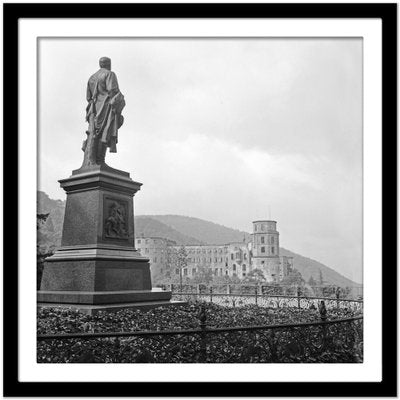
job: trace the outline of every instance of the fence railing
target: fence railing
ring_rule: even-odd
[[[149,331],[83,333],[38,335],[38,354],[37,361],[41,363],[145,363],[151,362],[164,363],[244,363],[259,362],[263,363],[294,362],[363,362],[363,333],[362,316],[357,317],[328,320],[326,308],[320,302],[320,319],[314,322],[253,326],[227,327],[217,327],[207,326],[207,316],[206,305],[201,305],[198,314],[199,328],[189,329]]]
[[[252,294],[233,294],[215,293],[212,287],[208,289],[208,293],[191,292],[184,292],[174,291],[171,299],[176,300],[192,302],[209,302],[223,306],[232,307],[239,307],[251,305],[256,305],[261,307],[278,308],[294,307],[304,309],[317,309],[320,301],[324,301],[325,305],[327,309],[347,309],[353,312],[363,312],[363,300],[342,299],[338,297],[334,298],[318,297],[309,297],[303,296],[299,293],[293,296],[277,295],[271,295],[259,294],[258,289]]]
[[[214,293],[225,294],[253,295],[256,293],[260,295],[289,296],[295,296],[300,292],[302,296],[308,297],[325,298],[336,298],[352,300],[362,300],[363,296],[363,287],[357,287],[319,286],[311,286],[307,285],[303,286],[289,285],[291,286],[275,285],[269,285],[261,284],[257,285],[251,284],[213,284],[209,285],[201,284],[163,284],[159,285],[166,291],[203,294],[208,294],[211,289]]]

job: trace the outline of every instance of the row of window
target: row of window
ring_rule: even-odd
[[[192,254],[195,253],[199,254],[202,253],[204,254],[209,253],[213,253],[211,252],[217,253],[217,252],[221,254],[223,252],[221,248],[217,249],[218,248],[210,249],[203,249],[197,248],[199,249],[190,249],[189,248],[188,253]],[[225,247],[224,252],[225,253],[229,252],[228,251]]]
[[[138,247],[137,246],[137,250],[142,251],[143,249],[145,254],[149,254],[150,251],[160,253],[164,253],[164,249],[154,248],[143,248],[145,249]]]
[[[149,239],[138,239],[136,240],[137,244],[141,244],[143,242],[144,244],[148,244],[152,242],[155,244],[164,244],[164,241],[163,240]]]
[[[181,271],[183,272],[183,276],[188,276],[190,272],[191,272],[192,277],[193,276],[197,274],[197,270],[196,268],[192,268],[191,271],[187,268],[185,268]],[[223,276],[223,269],[221,268],[217,268],[212,271],[213,275],[218,276]],[[178,275],[180,274],[180,270],[178,269],[179,268],[175,269],[175,274]],[[229,275],[229,271],[227,270],[225,270],[225,275]],[[242,272],[242,277],[244,277],[246,276],[246,272]],[[237,272],[236,274],[234,271],[233,276],[237,276]],[[162,269],[161,272],[162,274]]]
[[[206,263],[210,263],[215,262],[213,263],[223,262],[223,257],[214,257],[214,259],[210,257],[204,257],[200,258],[200,257],[193,258],[189,257],[188,260],[188,262],[193,263],[198,262],[198,263],[202,262]]]
[[[266,251],[266,249],[263,245],[260,249],[261,253],[265,253]],[[273,247],[271,247],[271,254],[275,254],[275,248]]]
[[[271,229],[271,230],[275,228],[273,223],[271,224],[261,224],[259,225],[255,224],[254,227],[254,231],[257,232],[258,230],[259,227],[261,231],[265,231],[269,229]]]
[[[271,244],[271,245],[275,244],[275,237],[273,236],[269,236],[269,240],[268,242],[268,237],[262,236],[260,238],[260,243],[263,244]]]

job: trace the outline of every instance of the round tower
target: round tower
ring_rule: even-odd
[[[253,256],[258,257],[279,257],[279,233],[276,229],[277,221],[265,220],[260,220],[258,221],[253,221],[253,235],[252,246]]]

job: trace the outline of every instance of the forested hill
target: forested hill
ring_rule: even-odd
[[[250,233],[230,228],[197,218],[175,215],[140,215],[135,217],[135,233],[136,237],[142,236],[161,237],[175,241],[178,245],[203,244],[224,244],[232,242],[250,241]],[[52,200],[43,192],[38,192],[38,213],[49,213],[48,219],[40,228],[38,232],[38,241],[40,246],[47,248],[60,245],[65,202],[58,200]],[[321,271],[325,283],[342,286],[360,286],[358,284],[345,277],[322,263],[281,248],[281,255],[293,257],[295,268],[300,271],[306,282],[312,276],[318,283]]]
[[[160,222],[178,231],[187,236],[192,237],[206,244],[224,244],[232,242],[241,242],[245,239],[247,243],[250,239],[250,234],[242,231],[230,228],[208,221],[197,218],[177,215],[152,215],[154,216],[146,216]]]

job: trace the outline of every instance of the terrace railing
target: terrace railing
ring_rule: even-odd
[[[320,302],[323,300],[327,309],[347,309],[353,312],[362,313],[363,309],[363,300],[343,299],[338,296],[336,298],[303,296],[299,290],[296,295],[276,295],[260,293],[259,289],[255,288],[253,293],[240,294],[230,293],[215,293],[213,287],[209,287],[208,293],[204,291],[188,292],[172,291],[173,300],[178,300],[192,302],[209,302],[223,306],[232,307],[240,307],[250,305],[257,305],[261,307],[278,308],[294,307],[304,309],[317,309]]]
[[[163,330],[157,331],[111,332],[38,335],[38,363],[207,363],[269,363],[300,362],[304,363],[327,362],[337,362],[354,363],[363,361],[363,320],[362,316],[349,318],[328,320],[326,309],[320,307],[320,319],[314,322],[253,326],[227,327],[222,328],[207,326],[207,306],[202,304],[198,316],[199,328],[195,329]]]
[[[217,294],[227,294],[252,295],[256,293],[260,295],[279,296],[297,296],[299,291],[304,297],[327,298],[338,298],[348,300],[362,300],[363,296],[363,287],[317,286],[308,286],[310,285],[300,286],[293,285],[287,286],[280,285],[250,284],[212,284],[208,285],[202,284],[169,284],[158,285],[164,289],[174,292],[208,294],[211,290]]]

